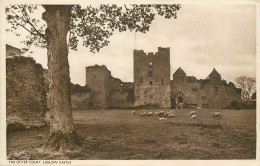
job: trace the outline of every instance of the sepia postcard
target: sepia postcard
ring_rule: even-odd
[[[259,107],[257,93],[259,85],[259,1],[169,1],[148,0],[136,1],[88,1],[62,1],[1,1],[1,42],[0,72],[1,71],[0,94],[0,133],[0,165],[153,165],[259,165],[258,116]]]

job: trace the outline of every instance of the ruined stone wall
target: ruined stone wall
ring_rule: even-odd
[[[16,55],[20,56],[22,52],[21,51],[21,50],[12,46],[8,45],[6,45],[6,57],[15,56],[15,55],[18,56]]]
[[[106,99],[108,108],[124,108],[122,109],[130,108],[134,107],[134,103],[133,88],[133,83],[125,82],[124,82],[117,78],[111,76],[107,79],[106,84],[106,91],[107,97]]]
[[[150,53],[146,54],[143,50],[134,50],[134,88],[135,106],[152,105],[158,106],[160,108],[171,108],[171,98],[170,75],[170,48],[159,48],[157,53]]]
[[[43,69],[41,65],[36,63],[32,58],[24,57],[18,56],[20,57],[12,57],[6,58],[6,107],[7,125],[11,128],[12,125],[18,124],[22,124],[25,128],[29,128],[33,126],[40,127],[45,125],[44,117],[47,109],[46,94],[44,87]]]
[[[108,70],[106,66],[102,65],[103,66],[96,65],[94,66],[86,67],[86,85],[91,89],[91,93],[86,94],[82,94],[75,96],[76,94],[72,97],[75,99],[78,97],[77,101],[78,100],[83,98],[87,99],[85,101],[91,104],[93,109],[120,108],[125,108],[132,107],[133,94],[131,94],[131,90],[133,89],[133,83],[125,83],[119,79],[117,78],[112,77],[111,73],[112,72]],[[119,102],[120,100],[120,104],[118,104]]]
[[[81,110],[94,109],[94,105],[92,100],[91,99],[91,90],[87,85],[83,86],[81,86],[77,84],[75,85],[71,83],[71,99],[72,109],[75,110]]]
[[[133,92],[133,88],[132,91],[123,91],[113,90],[110,94],[109,98],[110,104],[110,108],[123,109],[129,109],[134,107],[134,101]]]
[[[178,98],[183,98],[183,102],[185,105],[185,107],[202,107],[207,108],[205,107],[214,108],[226,108],[230,107],[232,102],[235,101],[239,104],[241,103],[241,97],[239,89],[236,88],[233,83],[226,84],[226,81],[221,80],[221,76],[215,71],[212,72],[207,79],[203,80],[198,80],[194,77],[189,77],[182,71],[178,69],[173,76],[173,80],[171,84],[172,94],[172,108],[178,107],[180,102]]]
[[[104,65],[100,66],[99,65],[95,65],[95,66],[86,67],[86,85],[92,90],[91,97],[91,98],[93,105],[94,108],[99,109],[105,108],[107,107],[106,98],[106,90],[105,83],[106,85],[106,80],[108,77],[109,73],[107,69]]]

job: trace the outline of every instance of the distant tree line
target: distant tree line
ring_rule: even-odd
[[[245,109],[255,109],[256,107],[256,78],[254,77],[240,76],[235,79],[237,87],[241,88],[242,89],[241,93],[242,103],[242,108]]]
[[[235,79],[237,87],[242,89],[241,95],[242,101],[248,101],[255,100],[256,98],[256,78],[253,77],[241,76]]]

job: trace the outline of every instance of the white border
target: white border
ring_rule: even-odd
[[[257,44],[256,45],[257,52],[256,59],[257,69],[256,73],[257,85],[257,89],[259,89],[260,73],[259,69],[260,65],[259,46],[259,41],[260,37],[259,30],[259,21],[260,16],[259,7],[259,3],[260,1],[256,0],[217,0],[187,0],[183,1],[177,0],[130,0],[127,1],[113,0],[106,1],[102,0],[89,0],[85,1],[83,0],[79,1],[59,0],[60,1],[46,0],[29,1],[23,0],[10,0],[8,1],[4,1],[0,3],[0,19],[1,17],[0,26],[1,27],[0,32],[1,37],[0,44],[0,84],[0,148],[0,165],[9,165],[9,163],[6,159],[6,112],[5,114],[6,107],[5,94],[6,90],[5,65],[5,20],[5,6],[8,4],[17,4],[21,3],[40,4],[93,4],[91,3],[100,4],[146,4],[153,3],[168,4],[172,3],[189,4],[189,3],[196,4],[256,4],[257,12],[256,20],[257,24],[256,31],[257,36],[256,39]],[[260,158],[259,154],[260,144],[259,146],[260,139],[258,135],[259,133],[259,128],[257,127],[257,151],[256,160],[69,160],[73,163],[68,165],[111,165],[115,166],[130,165],[178,165],[186,166],[195,165],[201,166],[202,165],[215,166],[224,165],[249,166],[260,165]],[[256,122],[258,127],[259,125],[260,114],[259,111],[260,106],[259,99],[260,95],[257,93],[257,120]],[[30,165],[28,164],[10,164],[13,165]],[[245,17],[240,19],[246,19]],[[46,164],[40,164],[43,165],[48,165]]]

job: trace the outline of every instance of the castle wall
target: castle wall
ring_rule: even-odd
[[[12,57],[6,58],[6,106],[7,126],[12,127],[10,126],[14,125],[18,123],[21,124],[24,128],[29,128],[33,126],[40,127],[45,125],[44,117],[47,109],[46,92],[44,86],[43,69],[41,65],[36,63],[32,58],[24,57],[16,57]]]
[[[126,83],[117,78],[113,78],[111,75],[111,71],[108,70],[105,65],[99,66],[100,65],[96,65],[94,66],[86,67],[86,85],[91,89],[91,93],[89,94],[85,94],[85,98],[92,104],[94,109],[116,108],[126,108],[133,107],[133,94],[131,94],[132,88],[133,90],[133,83]]]
[[[122,91],[114,90],[110,93],[109,100],[110,104],[110,108],[118,108],[116,109],[123,108],[121,109],[133,108],[134,105],[133,104],[134,99],[133,96],[133,90],[132,92],[128,91]]]
[[[94,104],[91,98],[91,89],[87,86],[81,86],[77,84],[76,85],[71,83],[71,101],[72,109],[75,110],[83,110],[92,109],[94,108]]]
[[[171,108],[171,98],[170,75],[170,48],[159,48],[157,53],[150,53],[146,54],[141,50],[134,50],[134,88],[135,106],[151,105],[155,105],[161,108]]]
[[[93,107],[97,109],[99,109],[106,108],[107,106],[106,100],[107,96],[106,91],[106,85],[107,79],[109,76],[109,72],[105,66],[100,66],[96,65],[94,66],[86,67],[86,85],[92,90],[91,97],[91,102],[93,103]]]
[[[6,45],[6,57],[15,56],[15,55],[18,56],[16,55],[20,56],[22,52],[21,51],[20,49],[10,46],[11,45]]]
[[[203,80],[198,80],[194,77],[190,77],[185,74],[180,75],[178,72],[181,73],[183,72],[178,69],[173,76],[173,81],[171,82],[172,96],[172,107],[174,108],[179,107],[179,97],[183,97],[183,102],[181,102],[185,104],[185,107],[202,107],[207,108],[205,107],[214,108],[226,108],[230,107],[232,102],[235,101],[239,104],[241,103],[241,98],[240,91],[235,87],[233,83],[226,84],[226,81],[221,81],[221,77],[218,73],[213,70],[213,74],[210,75],[207,79]]]

